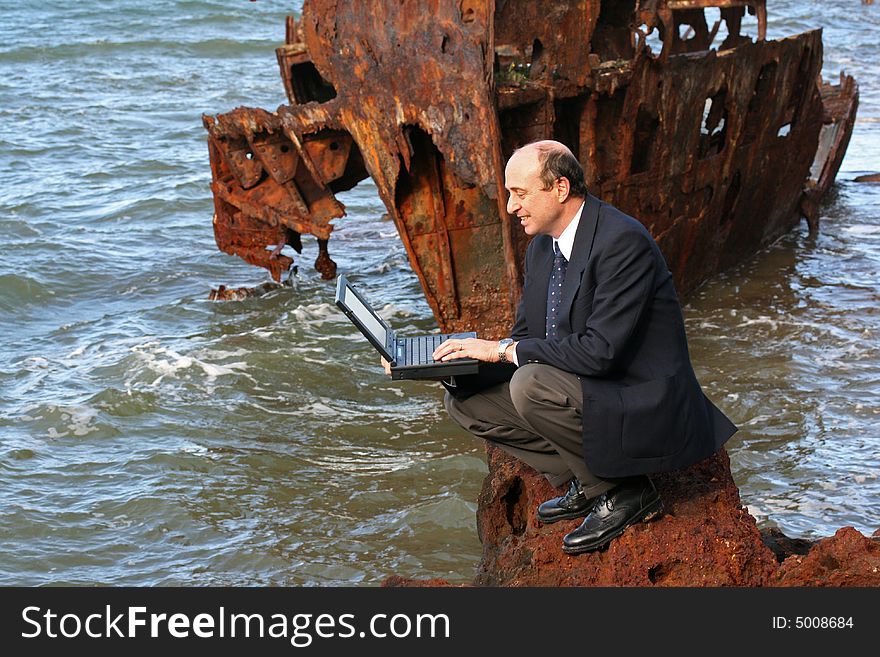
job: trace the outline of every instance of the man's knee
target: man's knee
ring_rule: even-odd
[[[467,409],[467,399],[458,399],[447,391],[444,396],[444,405],[449,416],[454,422],[467,431],[471,433],[477,433],[479,429],[479,423],[472,412]]]
[[[444,397],[444,405],[449,416],[458,423],[461,424],[458,419],[459,417],[458,400],[448,391],[446,391]]]
[[[536,394],[541,387],[540,379],[543,371],[551,366],[542,364],[530,363],[517,368],[510,382],[510,398],[519,415],[525,418],[539,403],[540,396]]]

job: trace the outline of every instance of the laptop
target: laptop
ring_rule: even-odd
[[[476,338],[476,332],[449,334],[431,334],[415,337],[399,338],[393,328],[381,318],[364,298],[348,281],[345,276],[340,275],[337,280],[335,303],[385,359],[391,364],[391,374],[393,380],[414,379],[429,379],[477,373],[479,361],[468,358],[442,362],[432,360],[432,353],[444,341],[451,338]]]

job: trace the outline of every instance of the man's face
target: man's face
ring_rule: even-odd
[[[511,158],[505,170],[505,186],[509,194],[506,210],[510,213],[517,216],[526,234],[530,235],[547,234],[557,238],[561,231],[559,225],[562,212],[562,205],[555,185],[548,190],[542,189],[543,185],[539,177],[539,165],[536,151],[532,149],[525,149],[515,153]]]

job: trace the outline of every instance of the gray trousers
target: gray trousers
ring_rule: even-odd
[[[587,497],[597,496],[615,486],[619,481],[601,479],[592,474],[584,461],[582,447],[582,422],[583,396],[579,378],[575,375],[544,364],[529,363],[517,368],[510,382],[497,385],[461,401],[446,392],[445,405],[451,418],[468,432],[492,442],[545,476],[554,487],[562,486],[574,475],[580,482]]]

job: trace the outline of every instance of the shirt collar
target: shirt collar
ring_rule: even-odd
[[[563,231],[558,239],[553,238],[554,244],[558,244],[560,251],[567,261],[571,260],[575,237],[580,219],[585,205],[585,200],[581,205],[574,217],[567,227]]]

